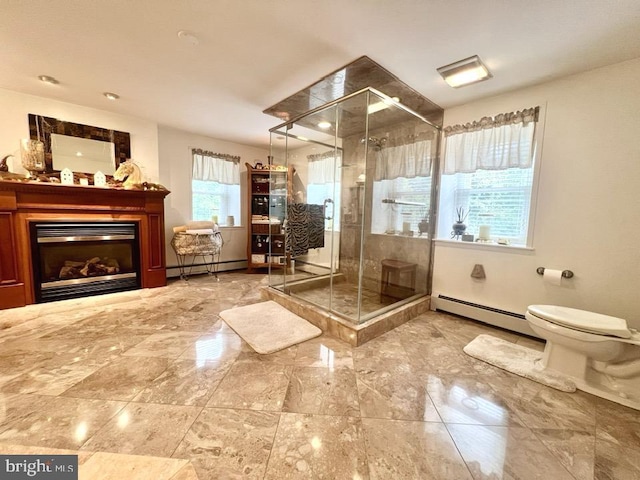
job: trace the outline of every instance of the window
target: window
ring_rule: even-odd
[[[399,233],[405,230],[413,231],[416,236],[420,230],[418,224],[424,219],[428,219],[430,208],[431,184],[431,177],[420,177],[411,178],[399,177],[392,180],[386,180],[374,181],[373,188],[372,233]],[[404,202],[417,204],[413,205],[401,204]]]
[[[192,220],[211,220],[213,216],[217,216],[219,225],[227,225],[227,216],[233,216],[236,227],[240,222],[241,217],[240,194],[240,185],[227,185],[212,181],[192,180]]]
[[[239,179],[239,163],[240,157],[203,151],[195,148],[192,152],[193,158],[192,181],[192,220],[209,220],[217,218],[217,223],[230,226],[239,225],[241,220],[241,197]]]
[[[424,124],[412,124],[391,134],[385,146],[375,151],[375,175],[373,185],[373,200],[371,233],[404,234],[411,232],[416,236],[428,230],[422,221],[429,219],[431,195],[431,171],[437,143],[433,141],[436,131],[430,127],[423,131]]]
[[[484,234],[489,233],[489,238],[481,240],[493,243],[499,239],[514,245],[527,245],[533,188],[535,161],[535,131],[539,108],[499,115],[494,118],[486,117],[478,122],[446,128],[443,173],[441,180],[438,226],[438,238],[455,238],[452,227],[458,218],[458,210],[463,209],[465,217],[466,234],[474,235],[474,239],[478,241],[482,225]]]
[[[308,155],[308,171],[307,204],[323,205],[326,199],[332,199],[334,203],[327,203],[327,209],[325,216],[333,217],[329,220],[325,220],[325,229],[339,231],[340,229],[340,214],[341,210],[340,206],[341,188],[340,179],[342,160],[340,153],[332,150],[321,154]]]

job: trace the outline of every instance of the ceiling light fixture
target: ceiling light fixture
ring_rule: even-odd
[[[328,129],[330,128],[332,124],[330,122],[326,121],[322,121],[318,123],[318,127],[322,129]]]
[[[114,93],[108,92],[104,92],[103,94],[107,99],[112,100],[116,100],[120,98],[120,96]]]
[[[399,102],[399,97],[391,97],[391,99],[386,98],[381,101],[369,104],[367,110],[367,114],[372,114],[385,109],[394,104],[394,102]]]
[[[451,87],[456,88],[486,80],[493,76],[477,55],[473,56],[445,66],[437,68],[438,72]]]
[[[180,30],[182,31],[178,31],[177,35],[180,40],[193,46],[197,46],[199,44],[199,40],[197,36],[194,34],[184,30]]]
[[[45,75],[41,75],[37,77],[43,82],[48,83],[54,85],[58,84],[59,82],[58,80],[51,76]]]

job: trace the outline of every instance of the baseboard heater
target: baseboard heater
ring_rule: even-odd
[[[535,337],[537,337],[530,327],[523,314],[516,313],[451,297],[436,293],[431,296],[431,306],[432,310],[439,310],[459,315],[509,330]]]

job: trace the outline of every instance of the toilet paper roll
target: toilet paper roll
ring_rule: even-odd
[[[551,285],[557,286],[561,285],[562,275],[562,271],[546,268],[545,267],[543,275],[544,282]]]

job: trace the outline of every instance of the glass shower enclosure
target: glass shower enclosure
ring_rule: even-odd
[[[287,295],[313,304],[354,324],[359,324],[430,293],[432,236],[435,214],[433,210],[440,135],[439,128],[395,99],[371,88],[366,88],[306,113],[270,130],[272,164],[286,166],[290,174],[290,182],[285,208],[272,211],[283,224],[286,235],[286,265],[274,266],[269,269],[269,285]]]

